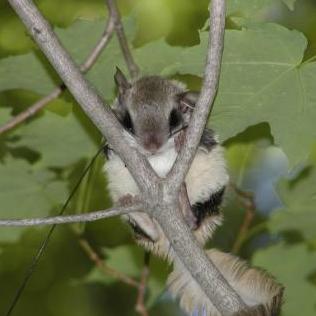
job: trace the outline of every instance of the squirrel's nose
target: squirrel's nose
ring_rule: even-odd
[[[161,138],[156,135],[157,134],[151,133],[147,135],[146,136],[144,140],[144,148],[152,153],[158,152],[156,151],[162,146],[162,142]]]

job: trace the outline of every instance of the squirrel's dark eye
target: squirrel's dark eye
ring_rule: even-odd
[[[178,126],[181,122],[181,114],[175,109],[173,109],[170,114],[169,121],[170,130],[171,130]]]
[[[133,124],[130,116],[128,112],[127,111],[124,115],[122,122],[122,124],[126,130],[127,130],[132,133],[134,132]]]

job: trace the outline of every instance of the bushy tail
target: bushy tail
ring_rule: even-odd
[[[244,316],[248,315],[255,316],[274,316],[279,315],[280,308],[282,303],[283,287],[275,281],[273,277],[266,272],[260,269],[249,267],[246,262],[233,255],[213,249],[205,252],[232,287],[249,307],[250,311],[239,313],[238,316]],[[169,289],[174,296],[179,298],[181,307],[190,314],[208,316],[222,316],[217,310],[195,281],[186,270],[183,265],[175,260],[174,265],[174,271],[170,274],[167,282]]]

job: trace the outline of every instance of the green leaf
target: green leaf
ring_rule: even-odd
[[[104,249],[103,252],[106,257],[105,262],[106,265],[126,275],[134,278],[138,280],[140,276],[143,265],[144,255],[144,250],[138,246],[134,245],[127,245],[125,246],[121,246],[111,249]],[[146,305],[151,306],[164,289],[165,284],[168,272],[165,262],[158,258],[151,256],[150,263],[150,276],[147,284],[148,296],[146,301]],[[98,268],[94,267],[84,281],[89,283],[94,282],[108,284],[118,281],[116,278],[101,272]]]
[[[168,263],[164,260],[155,256],[151,255],[150,260],[150,272],[148,282],[148,296],[146,301],[146,305],[150,307],[151,306],[155,305],[164,291],[166,291],[165,287],[167,278],[170,272],[170,268],[168,267]]]
[[[274,0],[251,0],[253,1],[245,0],[231,0],[227,1],[227,16],[238,16],[242,17],[251,18],[253,19],[255,15],[256,15],[264,8],[270,5],[276,1]]]
[[[316,138],[316,131],[313,125],[316,119],[316,91],[313,87],[316,82],[316,63],[301,64],[307,43],[304,36],[296,31],[290,31],[280,26],[273,24],[268,24],[247,29],[226,31],[225,40],[225,46],[220,84],[216,101],[210,124],[219,134],[223,140],[231,137],[242,131],[247,127],[263,122],[268,122],[276,144],[280,146],[289,158],[290,168],[307,159],[309,148]],[[163,68],[161,72],[165,75],[170,75],[177,72],[199,75],[203,73],[205,54],[207,50],[207,33],[201,33],[201,45],[183,49],[175,48],[168,53],[163,54],[162,44],[152,43],[146,46],[143,51],[149,48],[152,55],[155,51]]]
[[[220,86],[210,124],[225,140],[249,126],[262,122],[269,122],[275,144],[279,145],[289,158],[290,168],[303,161],[308,157],[308,151],[316,136],[316,130],[312,127],[316,118],[316,90],[312,87],[316,81],[316,63],[301,64],[307,42],[303,35],[295,31],[290,31],[277,25],[268,25],[246,30],[226,32],[226,40]]]
[[[269,147],[269,143],[264,140],[248,142],[240,142],[234,143],[228,146],[225,151],[227,161],[229,166],[230,174],[234,183],[240,188],[242,188],[244,184],[247,175],[252,168],[257,165],[259,161],[265,153]]]
[[[0,108],[0,126],[1,126],[7,122],[11,117],[11,109],[7,108]]]
[[[99,268],[95,267],[93,267],[93,268],[90,272],[82,281],[85,283],[95,283],[110,284],[116,281],[117,280],[113,277],[102,272]]]
[[[7,10],[4,8],[0,8],[0,55],[4,54],[8,51],[18,53],[24,52],[32,46],[32,42],[29,36],[26,34],[24,25],[19,19],[12,14],[8,14]]]
[[[315,225],[316,219],[316,190],[315,186],[316,180],[316,167],[312,169],[308,169],[296,179],[291,181],[283,180],[279,183],[278,188],[279,194],[284,204],[283,208],[277,210],[272,214],[268,224],[269,229],[273,232],[280,232],[288,230],[295,230],[301,233],[304,238],[308,239],[312,239],[316,237]]]
[[[290,10],[294,10],[294,7],[296,0],[250,0],[252,1],[246,0],[227,0],[227,10],[226,14],[235,21],[235,18],[243,18],[247,20],[247,21],[266,20],[266,14],[267,10],[273,10],[274,7],[283,2]]]
[[[11,116],[10,111],[11,113],[11,109],[7,108],[1,108],[0,106],[0,126],[2,126],[8,122],[10,120]],[[6,134],[2,134],[1,136],[0,134],[0,158],[1,158],[6,155],[7,151],[6,142]]]
[[[316,164],[316,143],[314,143],[311,149],[310,157],[309,158],[309,162],[314,165]]]
[[[307,44],[304,36],[296,31],[291,31],[276,25],[267,25],[258,28],[239,31],[226,31],[226,38],[220,87],[211,123],[219,133],[224,140],[233,136],[247,127],[265,121],[269,122],[276,144],[280,145],[289,157],[291,166],[295,165],[307,157],[307,149],[315,138],[316,132],[312,127],[316,117],[316,107],[313,106],[316,96],[313,86],[316,81],[315,64],[300,65]],[[207,33],[201,33],[201,44],[190,48],[170,47],[162,40],[154,42],[135,50],[134,55],[136,60],[141,66],[144,73],[158,73],[167,76],[177,73],[199,75],[203,74],[205,56],[207,49]],[[101,63],[95,69],[101,70]],[[95,83],[101,78],[95,77]],[[155,58],[148,58],[148,56],[155,56]],[[109,81],[113,82],[112,75]]]
[[[49,75],[44,65],[43,66],[36,54],[34,52],[18,56],[11,56],[0,60],[0,91],[3,91],[13,89],[20,89],[31,90],[39,94],[47,94],[52,91],[55,86],[55,82]]]
[[[103,249],[103,252],[106,257],[105,262],[106,266],[113,268],[118,271],[130,277],[135,277],[139,276],[142,266],[142,256],[143,252],[141,248],[134,245],[130,246],[119,246],[111,249],[109,248]],[[111,283],[117,281],[117,279],[110,275],[105,274],[97,268],[92,269],[89,275],[85,279],[86,282],[90,282]]]
[[[301,63],[307,43],[305,36],[296,31],[291,31],[278,25],[266,24],[247,29],[226,31],[222,72],[220,85],[213,114],[211,118],[211,124],[218,132],[223,140],[227,139],[242,131],[249,126],[268,121],[276,144],[280,146],[289,158],[291,168],[306,159],[308,150],[316,136],[316,131],[313,127],[316,117],[316,91],[314,87],[316,83],[316,63]],[[207,48],[207,32],[202,32],[200,45],[186,48],[169,46],[162,40],[157,41],[136,49],[132,52],[144,73],[159,74],[170,76],[178,73],[202,76]],[[47,93],[48,86],[52,84],[52,80],[47,74],[43,65],[35,58],[34,53],[0,61],[0,89],[17,88],[32,89],[40,93]],[[94,22],[79,21],[67,30],[59,30],[59,34],[77,61],[87,54],[103,29],[103,24]],[[115,69],[115,65],[123,66],[122,58],[116,41],[112,41],[109,46],[88,76],[106,98],[112,98],[114,89],[113,76]],[[19,64],[19,71],[15,70],[15,74],[8,78],[2,79],[1,73],[12,73],[15,64]],[[87,41],[77,41],[79,37],[87,38]],[[30,72],[34,78],[29,78]]]
[[[24,161],[10,158],[6,160],[4,164],[0,164],[0,214],[1,218],[6,219],[40,217],[47,216],[51,210],[59,205],[64,200],[67,193],[67,188],[66,183],[56,180],[53,172],[46,170],[33,170],[31,165]],[[13,241],[17,239],[25,229],[21,228],[10,228],[0,227],[0,240],[5,241]]]
[[[104,7],[104,3],[96,0],[92,0],[88,2],[80,0],[67,0],[67,2],[60,0],[51,1],[49,0],[41,0],[38,5],[40,10],[45,17],[49,15],[49,20],[58,25],[66,25],[77,18],[82,17],[89,20],[94,20],[98,18],[106,16],[106,11]]]
[[[0,61],[0,91],[15,89],[20,89],[31,90],[39,94],[45,95],[52,91],[52,90],[60,80],[57,79],[56,75],[47,61],[45,57],[36,52],[30,52],[30,53],[18,56],[5,58]],[[99,40],[104,31],[105,25],[104,20],[94,21],[78,20],[67,29],[56,28],[55,30],[63,44],[77,63],[82,63]],[[108,98],[113,98],[114,84],[113,78],[116,65],[120,65],[121,68],[126,69],[117,39],[113,37],[102,56],[87,76],[90,80],[94,82],[101,94]],[[134,28],[132,19],[126,19],[124,24],[127,36],[132,38],[134,34]],[[77,40],[84,37],[85,41]]]
[[[315,272],[316,252],[312,252],[308,250],[306,245],[302,243],[291,246],[283,244],[279,244],[256,252],[253,259],[254,264],[268,270],[270,272],[285,286],[285,295],[284,304],[282,310],[282,315],[285,316],[310,315],[315,315],[316,309],[316,286],[311,283],[308,279],[311,274]]]
[[[131,245],[129,246],[124,246],[118,247],[111,249],[105,249],[104,252],[107,257],[106,261],[109,266],[113,267],[123,273],[130,276],[138,276],[142,267],[143,253],[144,253],[143,249],[135,245]]]
[[[16,147],[25,146],[37,152],[42,156],[40,161],[36,166],[48,166],[61,167],[69,165],[81,159],[85,159],[90,158],[96,152],[97,147],[92,136],[88,132],[87,128],[74,113],[69,113],[66,117],[62,117],[51,112],[47,111],[44,116],[43,116],[29,124],[23,126],[16,131],[16,134],[21,138],[12,144]]]
[[[45,106],[45,109],[61,116],[67,116],[73,109],[73,104],[64,100],[63,98],[57,98],[50,102]]]

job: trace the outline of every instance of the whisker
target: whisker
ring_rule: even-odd
[[[184,125],[182,126],[178,129],[169,134],[169,138],[180,132],[188,127],[188,125]]]

